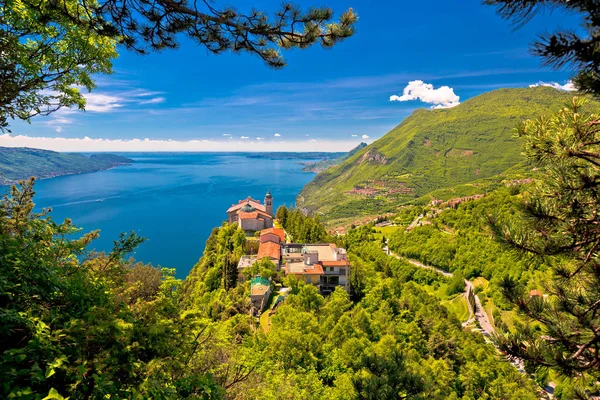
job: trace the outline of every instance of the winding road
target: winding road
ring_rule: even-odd
[[[475,320],[479,323],[484,334],[491,337],[494,332],[494,328],[478,296],[474,294],[474,286],[472,282],[465,279],[465,290],[463,295],[467,301],[470,313],[470,318],[462,323],[463,327],[469,325]],[[402,257],[390,251],[387,245],[382,249],[385,253],[396,258],[405,260],[418,267],[431,270],[446,277],[451,278],[454,276],[452,273],[433,266],[426,265],[418,261]],[[470,293],[473,293],[474,301],[475,305],[474,310],[469,299]]]
[[[476,320],[481,327],[481,331],[484,336],[488,338],[494,334],[495,330],[479,298],[474,292],[474,286],[472,282],[465,279],[465,290],[463,295],[467,301],[471,315],[470,318],[462,323],[463,328]],[[431,270],[446,277],[451,278],[455,275],[451,273],[439,268],[427,265],[415,260],[400,256],[390,251],[386,242],[383,250],[386,254],[408,262],[418,267]],[[506,359],[520,372],[526,375],[523,360],[513,357],[506,356]],[[547,397],[541,398],[553,398],[555,383],[550,382],[545,389]],[[470,293],[473,293],[475,307],[473,311],[469,297]],[[498,349],[496,345],[492,340],[488,341]]]

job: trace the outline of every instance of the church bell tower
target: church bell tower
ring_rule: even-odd
[[[273,211],[273,206],[272,204],[273,198],[271,193],[269,189],[267,192],[264,200],[265,208],[266,213],[272,216],[274,216]]]

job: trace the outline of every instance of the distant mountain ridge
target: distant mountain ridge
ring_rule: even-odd
[[[573,94],[546,87],[515,89],[500,89],[474,97],[453,108],[433,110],[419,109],[380,139],[362,149],[340,164],[320,173],[304,187],[298,197],[297,206],[320,215],[324,219],[331,220],[394,211],[400,206],[442,188],[448,188],[495,176],[523,163],[520,140],[513,135],[516,126],[520,121],[556,111],[573,98]],[[596,110],[600,109],[600,103],[591,99],[587,106]]]
[[[15,183],[23,179],[27,179],[32,176],[43,179],[60,176],[100,171],[105,170],[121,165],[131,164],[134,160],[117,155],[100,153],[87,156],[82,154],[64,153],[40,149],[21,147],[23,148],[0,147],[0,185],[6,185]]]
[[[334,159],[327,159],[307,164],[303,167],[302,172],[310,172],[319,173],[331,167],[339,164],[352,156],[357,152],[363,148],[367,146],[367,143],[362,142],[349,152],[342,156]]]

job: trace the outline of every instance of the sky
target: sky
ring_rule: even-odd
[[[541,82],[569,90],[569,71],[555,71],[542,66],[541,60],[528,54],[528,45],[539,33],[577,25],[578,17],[556,12],[536,16],[530,23],[517,29],[478,0],[433,0],[425,2],[342,0],[320,0],[315,5],[328,5],[338,14],[352,7],[359,17],[356,35],[328,50],[320,47],[283,52],[289,66],[282,69],[270,69],[256,56],[245,54],[211,55],[203,48],[182,37],[180,49],[140,56],[121,48],[112,75],[97,76],[97,89],[86,95],[88,104],[85,112],[63,109],[47,117],[35,117],[30,124],[14,121],[11,134],[0,135],[0,146],[25,146],[67,151],[348,151],[362,141],[370,143],[382,136],[418,108],[442,108],[453,107],[476,95],[502,87],[524,87]],[[256,8],[273,11],[274,1],[251,1]],[[239,4],[239,10],[247,10],[247,2],[232,1],[225,4]]]

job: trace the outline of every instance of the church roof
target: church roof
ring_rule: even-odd
[[[227,213],[237,211],[243,207],[248,203],[257,210],[264,212],[266,212],[266,207],[259,202],[261,201],[255,200],[249,196],[249,197],[243,200],[241,200],[236,204],[232,205],[227,211]]]
[[[258,219],[259,217],[259,213],[258,211],[248,212],[244,212],[240,210],[238,213],[238,215],[241,220],[250,219]]]

